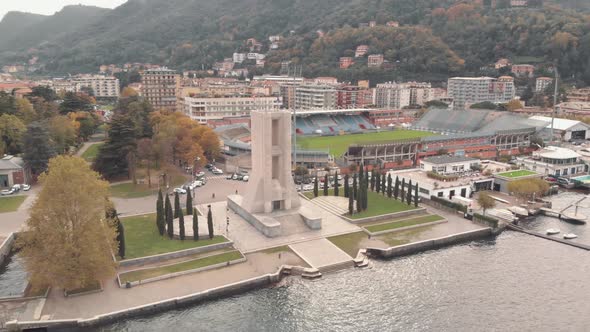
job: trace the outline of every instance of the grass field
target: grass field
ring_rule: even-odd
[[[297,142],[302,148],[311,150],[316,149],[329,149],[330,153],[337,157],[343,155],[351,144],[372,143],[382,143],[395,140],[415,138],[430,136],[434,135],[434,133],[421,131],[405,130],[396,130],[394,131],[386,131],[373,133],[344,135],[340,136],[303,137],[298,137]]]
[[[368,191],[368,209],[360,213],[357,213],[349,217],[352,219],[358,219],[393,213],[398,212],[411,210],[415,209],[415,204],[409,205],[393,198],[389,198],[375,192]]]
[[[126,255],[125,259],[129,259],[165,253],[220,243],[228,241],[224,236],[216,236],[212,239],[206,238],[195,241],[191,238],[183,241],[179,240],[172,240],[165,236],[160,236],[157,229],[155,219],[157,214],[148,214],[144,215],[122,218],[121,217],[125,230]],[[199,219],[199,228],[207,227],[205,219]]]
[[[398,221],[394,221],[392,222],[379,224],[365,227],[368,231],[373,233],[382,231],[391,230],[399,228],[417,225],[437,221],[444,219],[444,218],[438,215],[427,215],[429,216],[424,216]]]
[[[90,146],[89,147],[82,155],[82,158],[90,162],[94,161],[98,153],[100,148],[104,143],[98,143]]]
[[[155,179],[152,182],[152,187],[149,189],[147,184],[143,184],[123,183],[110,186],[110,192],[113,197],[124,198],[138,198],[158,194],[158,183]],[[170,183],[170,190],[185,183],[188,179],[182,174],[176,173],[171,175],[172,177]],[[152,174],[157,171],[152,170]]]
[[[0,213],[12,212],[16,211],[26,198],[26,196],[22,195],[18,195],[20,196],[1,197],[0,200]]]
[[[532,171],[526,170],[515,170],[517,171],[512,171],[496,174],[499,176],[501,176],[509,178],[514,178],[532,175],[537,174],[537,173]]]
[[[143,280],[177,272],[192,270],[216,264],[232,261],[243,257],[239,251],[231,251],[224,253],[210,256],[198,259],[186,261],[167,266],[151,268],[151,269],[138,270],[120,274],[121,283]]]

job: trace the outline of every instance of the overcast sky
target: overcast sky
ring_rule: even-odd
[[[60,10],[67,5],[75,5],[79,4],[90,5],[107,8],[114,8],[126,2],[126,0],[0,0],[0,17],[3,18],[6,13],[10,11],[19,11],[50,15]]]

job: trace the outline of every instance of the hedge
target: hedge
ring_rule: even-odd
[[[493,228],[497,228],[498,226],[498,220],[494,218],[475,213],[474,215],[474,219],[478,219],[480,221],[484,222],[489,225],[493,227]]]
[[[447,200],[436,196],[431,196],[431,200],[442,205],[464,213],[468,212],[467,211],[467,207],[463,205],[453,202]]]
[[[456,176],[451,176],[443,175],[432,171],[428,171],[430,172],[427,172],[427,177],[431,178],[436,180],[445,182],[446,181],[455,181],[460,177]]]

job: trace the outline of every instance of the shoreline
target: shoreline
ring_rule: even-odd
[[[57,329],[62,328],[76,328],[104,326],[120,320],[146,316],[195,305],[205,302],[245,293],[249,291],[266,287],[279,283],[283,278],[298,274],[293,272],[304,268],[282,264],[274,273],[269,273],[225,285],[186,295],[163,300],[94,316],[90,318],[79,318],[52,320],[26,321],[13,320],[6,322],[5,327],[8,331],[19,331],[24,329],[39,328]],[[377,248],[368,248],[359,250],[359,253],[366,252],[367,258],[387,259],[434,250],[497,235],[490,227],[486,228],[468,231],[428,240],[414,242],[403,245],[390,247],[385,249]]]

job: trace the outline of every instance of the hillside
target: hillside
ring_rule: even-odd
[[[37,14],[18,12],[15,11],[6,13],[4,17],[0,23],[0,51],[3,45],[8,41],[15,38],[20,32],[18,32],[40,22],[48,17],[46,16]]]
[[[27,28],[15,39],[26,40],[23,44],[0,43],[0,64],[10,61],[24,61],[32,55],[38,55],[46,72],[95,71],[98,66],[105,63],[146,62],[162,64],[179,69],[210,68],[213,63],[231,55],[235,51],[245,51],[245,40],[252,37],[265,42],[269,36],[278,34],[284,37],[279,50],[269,52],[265,69],[253,71],[278,72],[281,61],[288,60],[304,65],[304,75],[332,75],[343,79],[368,78],[377,81],[400,79],[441,79],[456,74],[480,74],[480,68],[504,56],[519,62],[529,59],[545,65],[557,59],[563,76],[590,85],[590,16],[574,11],[565,10],[548,3],[544,8],[524,9],[493,9],[481,6],[482,0],[469,3],[453,0],[257,0],[131,0],[116,9],[74,14],[76,19],[65,20],[57,14]],[[383,53],[391,65],[387,70],[368,70],[362,60],[348,70],[338,69],[338,58],[350,53],[360,42],[369,45],[371,53]],[[569,6],[583,6],[586,2],[573,0],[554,0]],[[358,28],[359,23],[377,21],[378,28]],[[384,27],[387,21],[399,21],[400,28]],[[57,24],[48,22],[69,22],[67,26]],[[6,32],[0,23],[0,36]],[[23,52],[34,47],[32,53]],[[321,38],[317,31],[325,33]]]

